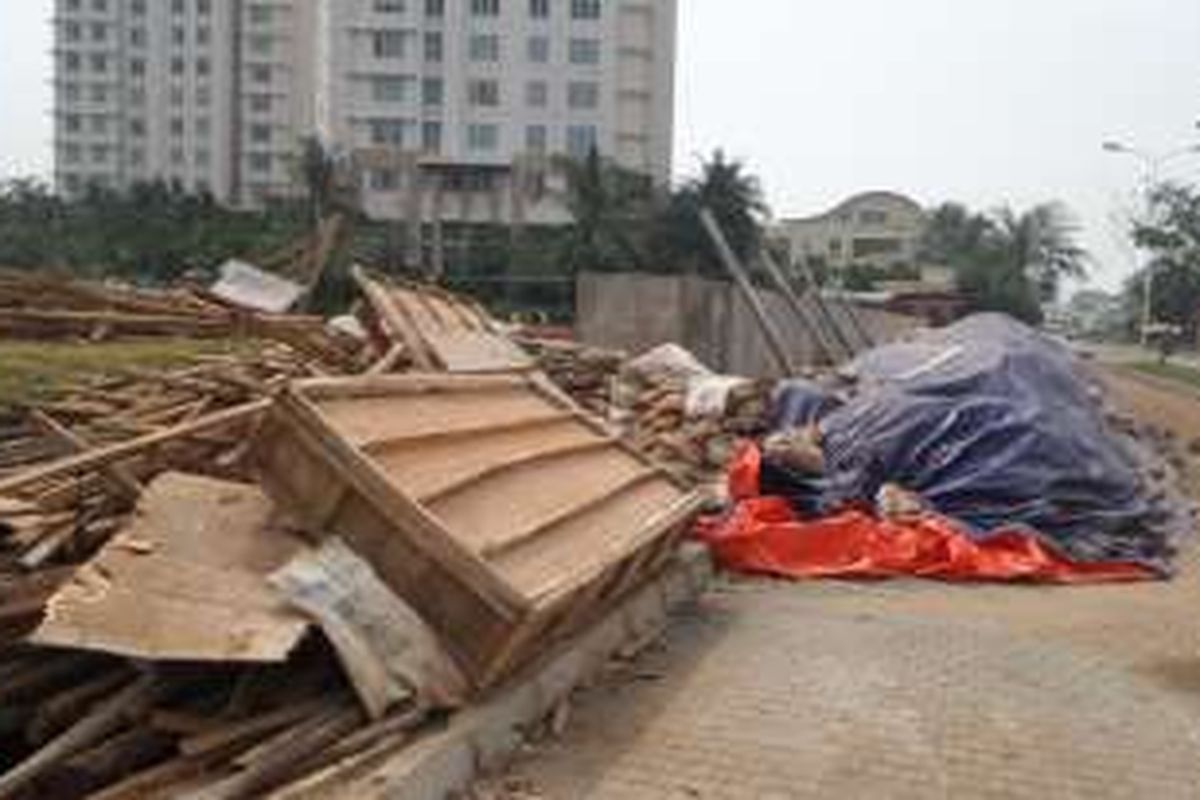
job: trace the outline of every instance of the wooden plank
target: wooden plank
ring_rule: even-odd
[[[23,471],[15,475],[0,480],[0,495],[10,494],[30,486],[47,481],[105,467],[170,442],[198,434],[255,420],[270,406],[271,401],[264,399],[215,413],[192,422],[124,442],[96,449]]]
[[[0,777],[0,800],[14,797],[40,776],[77,753],[99,741],[119,726],[121,722],[146,710],[158,698],[162,687],[154,676],[147,675],[135,681],[103,703],[76,724],[25,759]]]
[[[402,342],[418,368],[427,371],[433,369],[435,365],[420,336],[408,319],[404,317],[391,301],[386,291],[381,285],[370,279],[360,266],[355,265],[350,273],[393,340]]]
[[[36,644],[94,650],[137,658],[184,661],[283,661],[309,626],[306,620],[287,605],[266,582],[266,575],[286,562],[303,545],[297,538],[270,524],[275,508],[256,487],[195,476],[167,473],[152,483],[129,527],[116,536],[49,601],[43,622],[29,639]]]
[[[41,429],[76,453],[86,452],[92,447],[85,439],[59,423],[51,416],[37,409],[33,409],[29,414],[29,418]],[[140,497],[143,487],[129,471],[119,465],[116,464],[104,467],[100,470],[120,494],[133,501]]]

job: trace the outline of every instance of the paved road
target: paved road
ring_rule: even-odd
[[[871,584],[734,581],[674,626],[661,647],[579,695],[564,739],[538,748],[503,781],[500,796],[589,800],[671,798],[1055,798],[1200,798],[1200,561],[1194,548],[1183,557],[1180,577],[1169,583],[1071,589],[998,586],[952,587],[918,581]],[[1127,377],[1116,377],[1113,391],[1134,409],[1189,438],[1200,436],[1200,402]]]

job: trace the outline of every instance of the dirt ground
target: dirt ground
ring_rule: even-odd
[[[882,583],[729,581],[674,626],[658,648],[576,696],[564,734],[529,750],[508,775],[480,787],[479,798],[623,799],[652,798],[821,798],[825,797],[1200,798],[1200,552],[1193,541],[1178,560],[1179,574],[1170,582],[1076,588],[993,585],[953,586],[911,580]],[[1185,443],[1200,439],[1200,393],[1117,371],[1107,377],[1114,397],[1137,417],[1171,430]],[[1194,496],[1200,497],[1196,474],[1187,477]]]

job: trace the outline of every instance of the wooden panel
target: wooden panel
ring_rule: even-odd
[[[433,629],[479,689],[535,655],[551,632],[569,632],[655,568],[700,504],[698,495],[689,493],[646,459],[631,451],[533,376],[425,376],[303,381],[280,397],[259,447],[265,461],[266,480],[313,525],[341,536]],[[434,296],[422,313],[446,315],[454,308]]]
[[[546,419],[548,409],[544,401],[526,391],[513,391],[482,394],[431,395],[406,399],[401,407],[396,398],[368,398],[320,403],[320,413],[337,432],[355,446],[368,446],[373,442],[387,441],[400,436],[420,436],[457,428],[479,428],[492,425],[507,425],[532,419]]]

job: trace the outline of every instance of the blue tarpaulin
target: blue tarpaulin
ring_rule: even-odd
[[[826,471],[819,485],[817,507],[830,511],[853,501],[872,502],[885,482],[918,492],[936,511],[966,524],[970,535],[981,539],[997,528],[1019,526],[1037,535],[1078,561],[1132,561],[1166,572],[1174,538],[1188,528],[1187,507],[1168,492],[1154,490],[1144,481],[1152,457],[1133,441],[1109,428],[1093,381],[1065,346],[1003,315],[979,315],[911,341],[886,345],[866,353],[850,366],[859,386],[847,402],[824,413],[820,420]]]

